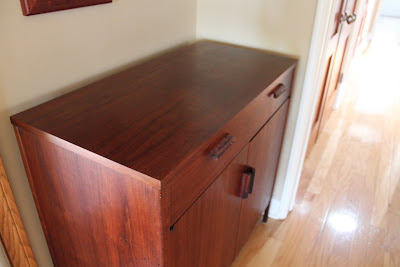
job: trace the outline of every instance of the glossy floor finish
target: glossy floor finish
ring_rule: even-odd
[[[340,109],[333,112],[317,143],[305,163],[299,187],[295,208],[284,222],[270,219],[266,225],[259,224],[251,235],[250,240],[242,250],[232,266],[255,266],[400,266],[400,72],[399,68],[400,56],[400,19],[381,19],[373,42],[368,52],[354,63],[347,79],[346,92]]]

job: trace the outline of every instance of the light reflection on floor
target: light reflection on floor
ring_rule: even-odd
[[[338,232],[341,233],[350,233],[354,231],[357,227],[357,219],[356,215],[352,214],[344,213],[335,213],[330,215],[329,220],[330,225]]]

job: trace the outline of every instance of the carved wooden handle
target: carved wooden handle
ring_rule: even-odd
[[[287,88],[286,87],[284,84],[279,84],[271,93],[270,95],[274,95],[272,96],[276,99],[277,98],[285,92]]]
[[[249,194],[250,194],[254,191],[253,190],[255,175],[255,169],[250,167],[244,172],[243,171],[242,177],[240,193],[240,197],[243,199],[247,199]]]
[[[236,138],[233,136],[229,134],[227,134],[217,145],[211,152],[210,155],[214,160],[218,160],[230,147],[234,142]]]

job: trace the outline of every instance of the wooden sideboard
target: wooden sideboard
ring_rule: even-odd
[[[11,117],[34,198],[54,264],[60,266],[229,266],[268,207],[271,198],[285,125],[296,60],[292,58],[252,49],[208,41],[201,41],[176,50],[22,112]]]

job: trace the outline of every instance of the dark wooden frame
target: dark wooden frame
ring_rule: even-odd
[[[23,266],[36,267],[37,264],[30,245],[27,235],[18,210],[7,176],[0,155],[0,240],[4,248],[8,258],[12,266]]]
[[[111,0],[56,0],[20,0],[23,13],[26,16],[44,13],[64,10],[69,9],[82,7],[94,5],[107,3],[111,3],[113,1]]]

